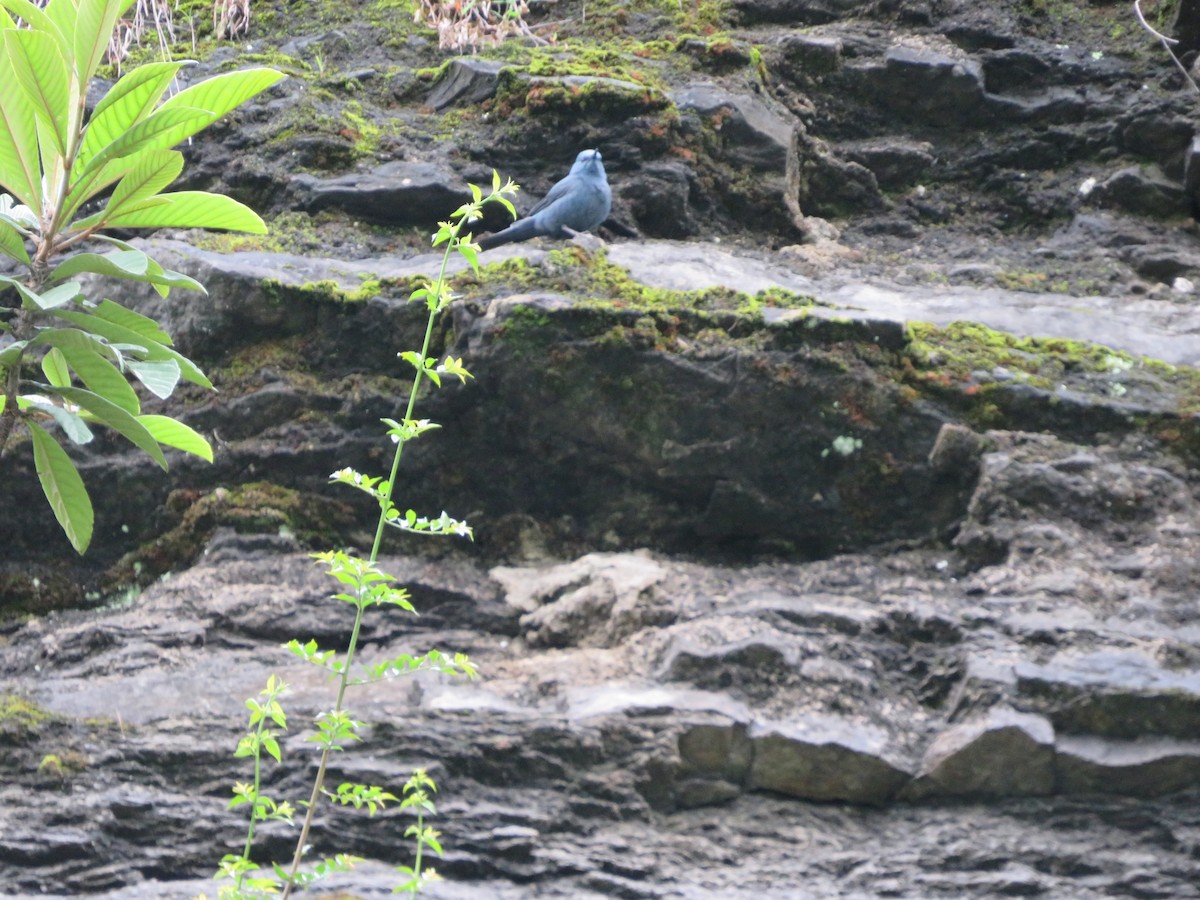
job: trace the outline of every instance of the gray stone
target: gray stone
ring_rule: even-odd
[[[882,139],[876,138],[863,141],[840,143],[833,148],[838,155],[869,170],[875,178],[879,188],[889,191],[901,190],[916,184],[927,174],[934,163],[933,147],[929,142],[898,139]]]
[[[852,722],[836,717],[813,714],[785,724],[756,723],[749,732],[755,753],[747,779],[747,788],[771,791],[803,799],[826,801],[838,800],[871,805],[887,803],[911,776],[900,763],[893,761],[890,737],[881,730],[862,722]]]
[[[1183,188],[1179,183],[1166,178],[1156,167],[1129,166],[1118,171],[1097,185],[1090,197],[1101,205],[1151,217],[1165,218],[1183,215],[1187,210],[1187,199]]]
[[[882,66],[869,70],[870,82],[878,102],[892,113],[915,117],[930,124],[943,127],[958,126],[979,116],[984,104],[983,71],[978,61],[970,58],[954,57],[929,49],[901,45],[888,48]]]
[[[499,75],[505,64],[499,61],[487,60],[472,56],[456,58],[449,63],[445,72],[426,99],[426,105],[438,111],[456,103],[476,104],[494,96],[498,87]]]
[[[1157,796],[1200,786],[1200,742],[1157,738],[1141,738],[1134,740],[1117,740],[1092,736],[1060,736],[1056,743],[1056,790],[1070,794],[1109,793],[1141,797]]]
[[[937,736],[925,753],[919,776],[905,793],[911,796],[941,795],[985,797],[1040,796],[1053,792],[1055,782],[1054,755],[1054,729],[1046,718],[995,706],[985,718],[951,727]]]
[[[382,165],[368,172],[351,174],[327,179],[305,174],[296,175],[291,180],[290,189],[295,197],[296,206],[309,212],[337,209],[374,223],[389,225],[427,225],[445,217],[469,198],[461,186],[461,179],[449,169],[433,163],[394,161]]]

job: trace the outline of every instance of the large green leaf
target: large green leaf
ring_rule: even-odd
[[[182,170],[184,163],[183,155],[177,151],[165,149],[158,149],[141,152],[134,159],[134,166],[117,185],[106,207],[105,216],[110,219],[124,207],[131,205],[156,194],[176,179]]]
[[[29,98],[38,117],[46,125],[46,129],[59,153],[65,155],[67,151],[67,128],[70,109],[69,74],[66,60],[58,43],[46,32],[21,29],[0,31],[15,78]]]
[[[103,341],[98,337],[77,328],[46,328],[39,331],[27,342],[31,346],[43,345],[62,350],[86,350],[94,352],[102,352],[106,349]]]
[[[140,402],[136,393],[127,380],[109,360],[92,350],[60,348],[67,362],[89,390],[103,397],[136,417],[141,411]]]
[[[145,275],[147,271],[148,257],[139,250],[116,252],[104,255],[93,253],[79,253],[70,257],[52,271],[48,280],[54,282],[84,272],[119,277],[134,277]]]
[[[103,58],[117,20],[134,0],[73,0],[77,5],[73,41],[77,76],[80,84],[87,84],[95,73]]]
[[[87,175],[72,182],[62,206],[61,220],[69,221],[81,206],[127,174],[135,166],[135,159],[123,158],[104,163],[88,171]],[[67,231],[81,231],[86,225],[80,222],[71,222]]]
[[[169,417],[158,415],[143,415],[138,418],[159,443],[176,448],[200,457],[211,463],[213,459],[212,449],[206,439],[188,426]]]
[[[66,400],[86,410],[102,422],[113,428],[149,455],[165,470],[167,463],[157,442],[141,423],[127,411],[111,401],[91,391],[72,387],[55,387],[51,391]]]
[[[11,85],[15,79],[4,42],[0,38],[0,82],[7,86],[0,92],[0,184],[21,203],[40,215],[42,209],[41,174],[37,142],[36,117],[32,104],[22,90],[13,89]],[[0,30],[0,34],[9,32]]]
[[[145,119],[132,126],[93,156],[79,174],[79,182],[83,181],[108,162],[128,156],[141,150],[171,147],[200,129],[211,120],[211,115],[206,110],[189,108],[160,109]]]
[[[177,352],[124,326],[87,313],[71,310],[54,310],[53,314],[57,317],[70,322],[88,331],[101,336],[114,343],[127,344],[144,348],[149,359],[173,359],[179,364],[183,378],[202,387],[211,388],[212,384],[195,364]]]
[[[140,336],[145,337],[160,344],[169,346],[173,343],[170,337],[159,325],[155,320],[127,308],[111,300],[105,299],[95,308],[94,313],[102,319],[126,328]]]
[[[162,62],[147,64],[134,69],[121,78],[107,93],[96,107],[87,125],[84,138],[75,166],[75,172],[80,173],[93,156],[151,113],[176,74],[186,62]]]
[[[167,99],[160,107],[160,111],[176,108],[189,107],[210,110],[213,122],[286,77],[283,73],[267,68],[251,68],[219,75],[194,85]]]
[[[52,37],[60,48],[62,55],[65,57],[69,50],[69,46],[63,33],[53,19],[41,8],[28,0],[0,0],[0,6],[5,7],[34,28]]]
[[[25,245],[24,236],[13,226],[5,220],[0,220],[0,252],[13,259],[28,266],[30,260]]]
[[[153,285],[162,296],[167,296],[171,287],[180,287],[198,291],[204,294],[208,293],[202,284],[186,275],[166,269],[152,258],[148,258],[147,273],[145,279],[139,278],[134,280],[143,280]],[[131,244],[107,235],[98,234],[96,239],[104,241],[124,250],[136,250]]]
[[[168,199],[170,203],[134,207],[106,219],[109,226],[122,227],[193,227],[232,230],[265,235],[267,228],[262,219],[249,208],[228,196],[199,191],[182,191],[158,195],[155,199]]]
[[[78,553],[83,554],[90,543],[94,521],[93,509],[79,473],[66,453],[48,433],[34,422],[25,420],[32,438],[35,465],[44,493],[57,519],[68,539]]]

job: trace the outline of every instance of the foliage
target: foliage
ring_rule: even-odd
[[[430,357],[429,350],[436,318],[454,298],[445,278],[450,251],[458,251],[478,272],[478,247],[461,234],[465,226],[480,219],[483,204],[496,201],[515,214],[509,197],[517,188],[494,175],[492,192],[486,197],[472,184],[473,201],[457,209],[432,238],[435,246],[445,247],[438,279],[413,291],[409,301],[424,302],[429,313],[422,348],[398,354],[415,371],[404,418],[383,420],[387,436],[396,445],[389,476],[367,476],[347,467],[332,473],[331,480],[367,493],[380,507],[373,545],[367,559],[337,549],[312,555],[341,587],[331,598],[355,610],[348,646],[343,652],[321,647],[316,640],[291,640],[283,647],[298,659],[324,669],[339,682],[333,707],[315,716],[315,731],[305,739],[322,751],[290,869],[275,864],[267,873],[250,858],[256,822],[276,818],[291,821],[292,808],[260,794],[262,751],[280,761],[279,745],[268,719],[281,729],[287,724],[277,699],[285,687],[272,675],[263,693],[265,701],[249,700],[251,731],[241,739],[236,756],[254,758],[254,782],[235,785],[232,806],[247,804],[252,813],[242,853],[223,858],[216,876],[233,882],[220,888],[221,898],[250,898],[281,894],[285,900],[294,889],[352,865],[356,858],[343,854],[302,869],[314,815],[322,799],[368,811],[369,816],[399,798],[380,786],[345,782],[330,790],[324,785],[330,757],[361,740],[362,724],[345,707],[347,688],[428,670],[474,678],[477,670],[465,654],[431,650],[421,655],[403,654],[368,665],[354,665],[358,641],[366,611],[375,607],[393,607],[417,615],[408,592],[376,564],[386,528],[417,535],[473,537],[470,526],[444,512],[426,517],[411,509],[401,511],[392,498],[404,446],[440,426],[413,415],[425,382],[440,388],[444,376],[466,381],[470,376],[461,359]],[[405,833],[416,842],[414,865],[399,867],[405,881],[395,891],[415,894],[437,874],[423,865],[426,851],[442,855],[438,832],[425,824],[425,816],[436,814],[430,797],[437,787],[425,771],[418,768],[405,786],[401,808],[414,811],[417,821]]]
[[[7,287],[12,300],[0,310],[0,460],[18,433],[28,433],[40,484],[71,545],[82,554],[91,540],[94,512],[81,478],[61,439],[83,446],[93,439],[92,426],[110,427],[166,469],[163,446],[176,448],[211,461],[211,448],[201,435],[172,417],[142,414],[140,397],[129,382],[130,376],[154,397],[168,398],[181,380],[211,388],[202,371],[174,349],[170,338],[154,320],[109,301],[86,298],[79,276],[86,273],[151,284],[164,298],[172,288],[204,289],[191,278],[168,270],[133,245],[102,234],[109,228],[205,227],[262,233],[266,228],[257,214],[231,198],[199,191],[165,191],[183,169],[183,155],[173,148],[284,77],[271,69],[249,69],[212,78],[162,100],[182,62],[152,63],[132,70],[118,81],[87,116],[86,91],[131,0],[50,0],[43,10],[26,0],[0,0],[0,192],[0,253],[16,263],[24,275],[0,275],[0,289]],[[113,249],[107,254],[84,248],[93,238]]]

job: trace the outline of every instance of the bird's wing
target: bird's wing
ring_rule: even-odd
[[[575,186],[575,182],[571,176],[567,176],[553,185],[549,192],[527,213],[527,216],[532,216],[548,207],[549,205],[566,196],[572,191]]]

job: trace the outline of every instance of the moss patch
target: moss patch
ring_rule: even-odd
[[[231,527],[240,534],[282,534],[294,536],[300,543],[314,547],[334,546],[344,542],[345,534],[354,527],[357,520],[349,504],[264,482],[254,482],[230,488],[219,488],[202,496],[191,490],[177,490],[168,495],[167,508],[179,516],[179,524],[149,543],[125,555],[104,574],[103,583],[105,593],[110,595],[129,588],[147,585],[165,573],[185,568],[196,560],[217,528]]]

